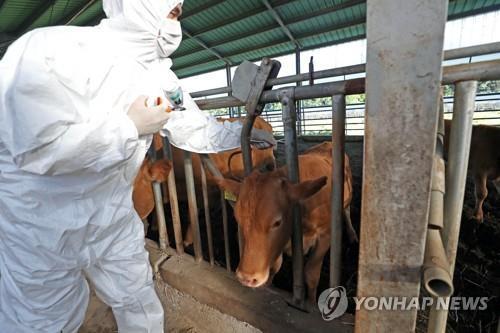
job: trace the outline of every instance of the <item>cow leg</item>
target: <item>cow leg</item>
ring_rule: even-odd
[[[316,300],[316,291],[319,281],[323,259],[330,246],[330,235],[319,236],[320,237],[316,245],[312,250],[309,258],[305,266],[305,280],[307,288],[308,294],[308,300],[311,304],[315,304]]]
[[[357,243],[359,242],[357,234],[354,228],[353,227],[351,218],[350,213],[350,204],[348,207],[344,209],[344,216],[347,228],[347,232],[350,244],[351,243]]]
[[[475,183],[475,206],[473,218],[479,223],[483,222],[483,211],[482,207],[485,200],[488,194],[487,188],[486,184],[487,180],[486,174],[477,174],[474,179]]]

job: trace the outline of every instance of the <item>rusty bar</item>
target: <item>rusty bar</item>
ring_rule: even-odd
[[[172,163],[172,168],[168,177],[168,186],[169,200],[171,211],[174,233],[175,240],[176,250],[178,254],[184,254],[184,249],[181,224],[176,184],[175,175],[173,164],[174,162],[171,146],[168,137],[163,137],[163,150],[164,158],[168,158]]]
[[[229,239],[228,234],[229,236],[228,225],[228,218],[227,207],[223,189],[220,192],[221,201],[222,213],[223,228],[224,240],[225,255],[226,267],[227,272],[231,272],[231,260],[229,244]]]
[[[251,133],[257,115],[248,113],[247,112],[241,133],[241,146],[244,168],[245,177],[249,175],[252,171],[253,167],[251,149],[250,141]]]
[[[475,106],[475,100],[477,85],[477,81],[464,81],[456,84],[455,89],[455,93],[452,126],[449,141],[448,160],[446,178],[446,191],[444,201],[444,226],[442,234],[444,244],[444,248],[450,267],[449,271],[452,277],[453,275],[458,244],[463,204],[472,131],[473,117]],[[428,332],[445,332],[448,312],[443,309],[439,310],[432,308],[430,315]]]
[[[288,177],[291,183],[299,183],[299,169],[297,144],[296,123],[297,118],[296,114],[294,94],[295,88],[290,88],[281,91],[282,114],[285,134],[285,145],[286,159],[288,170]],[[304,284],[304,267],[302,226],[301,222],[300,207],[296,203],[293,208],[292,250],[293,262],[293,304],[300,308],[304,308],[304,299],[305,295]]]
[[[330,288],[340,286],[341,273],[342,239],[344,184],[345,142],[345,120],[346,114],[345,95],[334,95],[332,98],[332,132],[332,141],[333,147],[332,158],[333,162],[332,173],[331,217],[330,264]]]
[[[191,153],[183,150],[184,156],[184,165],[186,181],[186,187],[188,199],[189,213],[190,218],[191,230],[193,234],[193,243],[195,255],[195,259],[197,262],[201,262],[203,258],[199,225],[198,212],[196,197],[193,169]]]
[[[200,167],[202,186],[202,191],[204,208],[207,237],[209,254],[209,261],[211,265],[214,265],[214,250],[212,232],[212,228],[210,214],[210,205],[208,196],[208,192],[207,179],[205,170],[204,163],[200,163]]]
[[[155,211],[157,219],[158,228],[159,234],[159,245],[162,250],[166,250],[169,245],[168,236],[166,226],[165,212],[164,211],[162,193],[161,187],[161,183],[155,181],[152,185],[153,186],[153,190],[155,205]],[[154,143],[152,143],[149,152],[149,157],[153,162],[157,161],[157,154]]]
[[[223,189],[221,191],[220,197],[222,212],[223,227],[224,243],[225,253],[226,269],[231,272],[231,259],[229,243],[228,220],[227,207]],[[208,169],[210,173],[217,178],[223,178],[223,176],[217,168],[213,162],[207,154],[200,154],[201,159],[204,166]]]
[[[471,57],[496,53],[500,53],[500,42],[494,42],[492,43],[472,46],[444,51],[444,60],[448,60]],[[312,75],[314,79],[321,79],[340,76],[363,73],[366,71],[366,64],[359,64],[357,65],[353,65],[331,69],[313,72]],[[306,73],[300,74],[300,70],[294,75],[286,76],[268,80],[265,86],[275,86],[285,84],[307,81],[310,79],[311,73]],[[201,91],[191,93],[192,98],[206,97],[212,95],[225,94],[230,94],[232,90],[229,84],[227,87],[223,87]]]
[[[500,60],[488,61],[450,66],[443,67],[443,76],[442,83],[447,84],[454,83],[459,81],[474,80],[480,81],[498,79],[500,76]],[[360,78],[343,81],[339,81],[308,86],[297,87],[295,95],[296,100],[331,96],[335,94],[357,94],[365,92],[365,78]],[[233,97],[222,97],[217,98],[198,100],[196,102],[200,108],[205,110],[219,108],[244,105],[244,103]],[[263,92],[260,102],[265,103],[278,102],[280,91],[287,88],[285,88]]]
[[[444,31],[447,14],[448,1],[421,0],[417,2],[394,0],[372,0],[367,2],[367,73],[366,78],[367,96],[362,193],[361,234],[357,297],[419,297],[421,272],[423,262],[429,210],[431,179],[436,139],[437,109],[441,77]],[[389,310],[378,308],[369,310],[362,306],[356,313],[355,332],[361,333],[384,332],[415,332],[417,310]]]

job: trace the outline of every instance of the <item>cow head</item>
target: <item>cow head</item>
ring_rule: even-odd
[[[234,211],[236,219],[242,231],[244,244],[240,262],[236,272],[237,277],[243,285],[255,288],[263,285],[279,270],[281,263],[281,255],[291,235],[292,229],[292,207],[294,203],[304,200],[316,193],[326,184],[326,176],[314,180],[293,184],[288,181],[285,169],[279,169],[268,173],[262,173],[255,171],[244,179],[243,183],[228,179],[218,179],[218,185],[237,196],[237,200]]]

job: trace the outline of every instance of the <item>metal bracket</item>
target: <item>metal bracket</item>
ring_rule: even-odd
[[[272,60],[268,58],[263,58],[260,67],[250,62],[245,61],[236,69],[232,84],[232,95],[246,104],[246,108],[247,114],[254,115],[258,115],[262,112],[263,106],[259,104],[262,93],[265,89],[272,89],[272,87],[265,87],[268,79],[276,78],[281,67],[281,63],[275,60]]]

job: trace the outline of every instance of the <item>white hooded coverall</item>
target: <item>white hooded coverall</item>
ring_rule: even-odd
[[[182,34],[179,25],[165,17],[181,0],[104,0],[103,5],[108,18],[95,27],[55,27],[38,29],[24,35],[11,46],[0,63],[0,333],[33,332],[76,332],[83,321],[89,297],[89,289],[85,276],[91,281],[101,299],[111,306],[121,332],[163,332],[163,309],[154,290],[151,271],[144,245],[143,226],[132,204],[132,184],[150,143],[151,137],[139,137],[136,127],[127,115],[128,107],[139,95],[160,96],[164,87],[176,83],[177,79],[170,69],[171,61],[167,58],[178,46]],[[219,124],[199,110],[185,93],[187,111],[174,113],[166,128],[172,143],[184,149],[201,152],[212,152],[238,147],[241,124]]]

